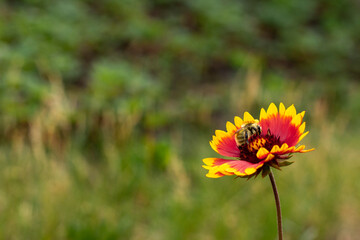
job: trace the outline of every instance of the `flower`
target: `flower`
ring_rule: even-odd
[[[294,105],[292,105],[286,109],[283,103],[280,103],[279,110],[274,103],[271,103],[267,110],[261,109],[260,114],[260,120],[256,120],[246,111],[242,120],[238,115],[234,119],[234,124],[230,122],[226,123],[226,131],[216,130],[210,145],[215,151],[223,156],[236,158],[238,159],[208,158],[203,159],[204,164],[203,167],[209,171],[206,176],[210,178],[216,178],[228,175],[233,175],[250,178],[258,175],[261,171],[263,177],[269,174],[270,166],[279,169],[292,163],[288,159],[295,153],[305,153],[315,149],[305,150],[305,145],[296,146],[309,132],[305,132],[305,122],[303,122],[305,111],[297,114]]]

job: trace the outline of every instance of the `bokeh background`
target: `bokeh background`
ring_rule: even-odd
[[[109,240],[116,239],[149,240],[276,239],[276,212],[270,183],[267,178],[250,180],[228,177],[213,180],[205,177],[206,170],[201,168],[201,158],[218,156],[207,143],[216,129],[225,129],[225,122],[246,111],[259,118],[260,107],[266,108],[271,103],[295,104],[298,111],[306,111],[305,119],[310,134],[302,141],[308,148],[315,147],[317,151],[293,156],[294,164],[275,173],[282,203],[285,239],[323,239],[346,240],[359,239],[360,205],[359,159],[360,67],[360,3],[355,0],[249,1],[221,0],[1,0],[0,5],[0,239],[44,239]]]

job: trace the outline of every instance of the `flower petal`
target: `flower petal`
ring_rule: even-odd
[[[239,127],[240,129],[243,123],[243,121],[240,117],[236,116],[235,115],[234,120],[235,125],[239,130]]]
[[[285,113],[285,109],[286,111],[284,104],[282,103],[280,103],[279,108],[279,113],[280,115],[284,115]]]
[[[260,120],[263,119],[267,118],[267,114],[264,108],[262,108],[260,112]]]
[[[252,117],[250,113],[246,112],[244,114],[244,121],[247,122],[254,122],[254,118]]]
[[[270,153],[266,148],[262,147],[257,151],[256,157],[257,155],[257,158],[262,160],[266,158],[269,154]]]
[[[239,157],[240,153],[240,152],[236,144],[233,134],[220,130],[216,130],[215,132],[215,136],[213,136],[213,140],[209,142],[211,143],[210,144],[214,151],[215,151],[224,156],[231,157]]]
[[[270,153],[275,155],[279,158],[281,159],[285,157],[281,155],[287,155],[291,153],[296,153],[298,152],[303,153],[311,151],[315,150],[314,149],[304,150],[305,146],[303,145],[301,145],[296,148],[294,147],[296,146],[287,147],[289,146],[285,143],[280,147],[277,145],[273,146],[273,147],[270,152]],[[286,156],[285,158],[287,158]]]
[[[275,156],[274,155],[270,153],[263,161],[264,163],[267,162],[272,161],[270,160],[274,159]]]
[[[267,113],[268,117],[270,115],[277,115],[278,111],[276,105],[273,103],[272,102],[269,106],[268,111],[267,109]]]
[[[211,167],[214,166],[215,166],[215,161],[219,158],[206,158],[202,160],[206,165]]]
[[[287,154],[293,152],[294,152],[295,147],[293,146],[289,147],[288,144],[285,143],[281,145],[281,147],[277,146],[279,145],[274,145],[270,152],[271,154],[278,155],[282,155]]]
[[[206,177],[211,178],[218,178],[224,176],[225,176],[225,174],[221,174],[223,173],[216,171],[218,172],[213,171],[209,171],[206,175]]]
[[[299,128],[299,132],[302,133],[306,130],[305,129],[306,124],[304,121],[300,126]],[[299,139],[299,141],[300,141],[300,140]]]
[[[291,117],[294,117],[296,114],[296,110],[294,106],[295,105],[291,105],[291,106],[287,108],[284,114],[287,118],[287,116]]]
[[[316,148],[312,148],[307,150],[303,150],[299,151],[302,153],[311,152],[309,151],[314,151],[315,149]]]
[[[310,132],[308,131],[304,133],[299,137],[298,143],[299,142]]]
[[[299,113],[301,116],[303,118],[305,114],[305,111],[301,111],[303,112]]]
[[[309,152],[315,150],[314,148],[306,150],[303,149],[305,149],[305,145],[301,145],[295,149],[294,150],[293,152],[297,152],[304,153]]]
[[[226,124],[226,128],[228,133],[232,135],[237,131],[237,129],[235,125],[228,121]]]
[[[301,137],[305,129],[305,124],[302,122],[305,111],[297,114],[294,105],[292,105],[286,109],[282,103],[280,104],[279,109],[279,113],[275,105],[276,104],[271,103],[268,109],[266,117],[261,117],[259,123],[262,128],[262,135],[266,135],[270,131],[271,134],[279,138],[281,144],[283,143],[287,143],[289,147],[295,146],[301,139]]]
[[[296,152],[303,151],[301,150],[305,149],[305,145],[301,145],[299,146],[295,149],[293,150]]]
[[[209,170],[208,174],[206,176],[208,177],[215,178],[227,175],[233,175],[242,176],[240,177],[248,176],[253,174],[260,168],[264,165],[264,162],[262,161],[258,163],[251,163],[246,161],[238,160],[230,160],[218,158],[207,158],[202,160],[207,165],[202,167]]]
[[[292,124],[296,126],[300,126],[302,121],[302,118],[300,114],[295,115],[292,119],[291,122],[291,124]]]

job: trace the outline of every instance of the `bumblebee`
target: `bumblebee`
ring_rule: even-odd
[[[245,144],[248,144],[251,137],[255,135],[260,135],[262,131],[261,126],[256,122],[252,123],[247,123],[242,125],[240,129],[239,129],[235,132],[234,136],[236,143],[237,146],[239,147]]]

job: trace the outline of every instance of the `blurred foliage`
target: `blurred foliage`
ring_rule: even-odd
[[[92,101],[85,97],[78,100],[82,105],[91,111],[97,111],[110,105],[115,101],[127,108],[133,108],[125,105],[138,105],[136,93],[153,100],[156,94],[161,109],[170,98],[180,103],[184,94],[191,88],[201,88],[208,83],[233,81],[236,74],[244,72],[254,61],[259,63],[266,76],[281,73],[283,79],[309,79],[322,81],[321,86],[326,86],[330,78],[336,91],[344,81],[358,80],[359,50],[360,31],[358,9],[358,3],[350,1],[278,1],[225,1],[168,1],[164,0],[148,1],[143,0],[131,1],[121,1],[109,0],[99,2],[87,0],[79,1],[1,1],[0,53],[2,88],[7,90],[1,102],[1,113],[20,121],[28,121],[41,107],[44,101],[51,77],[56,74],[63,80],[66,92],[94,96]],[[330,96],[329,102],[335,104],[341,100],[341,96],[332,96],[334,89],[324,89],[324,97]],[[127,94],[134,96],[129,102],[113,99],[124,93],[122,97],[126,99]],[[23,108],[24,102],[32,106],[28,109],[14,111],[12,107]],[[147,102],[147,109],[153,109],[157,101]],[[16,93],[7,91],[12,88]]]
[[[231,178],[214,181],[204,178],[205,170],[200,170],[201,158],[214,155],[207,143],[215,129],[224,129],[226,121],[245,111],[257,114],[260,107],[266,107],[270,102],[290,104],[307,111],[306,120],[311,133],[306,143],[317,148],[316,152],[298,158],[304,159],[279,175],[279,186],[284,207],[286,239],[356,239],[360,205],[357,176],[359,165],[352,160],[358,156],[360,99],[359,80],[360,4],[353,0],[305,1],[167,0],[52,0],[1,0],[0,5],[0,190],[0,239],[268,239],[276,236],[275,213],[271,191],[267,181],[256,180],[251,182],[235,181]]]

